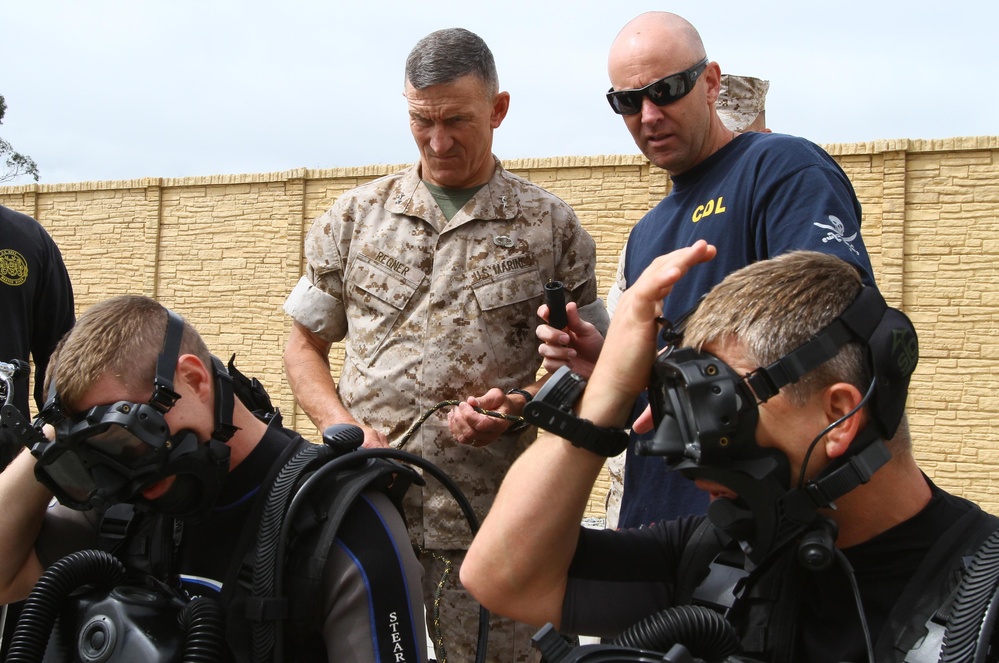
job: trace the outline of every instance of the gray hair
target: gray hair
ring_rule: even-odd
[[[724,343],[730,340],[740,341],[745,351],[743,359],[751,365],[766,366],[799,347],[836,319],[855,299],[863,286],[860,274],[856,267],[831,254],[798,250],[771,259],[758,261],[731,273],[708,293],[689,319],[685,329],[684,344],[700,349],[707,343]],[[866,348],[860,342],[852,341],[842,347],[838,354],[804,376],[799,382],[782,387],[781,392],[793,407],[802,407],[813,393],[835,382],[849,382],[863,394],[870,385],[872,377]],[[911,438],[907,419],[904,415],[888,445],[893,454],[911,453]]]
[[[810,251],[793,251],[772,259],[757,262],[731,273],[706,296],[687,322],[683,343],[700,349],[704,344],[736,339],[744,345],[746,362],[761,366],[767,366],[805,343],[840,315],[853,301],[862,287],[860,275],[856,268],[836,256]],[[782,391],[792,405],[801,406],[813,392],[834,382],[849,382],[864,393],[871,382],[863,347],[859,343],[850,342],[843,347],[836,356],[804,376],[799,382],[783,387]]]
[[[421,90],[434,85],[450,83],[464,76],[471,74],[479,78],[485,85],[487,92],[494,94],[499,90],[498,76],[493,56],[487,45],[478,35],[461,28],[450,28],[436,31],[421,39],[414,47],[407,58],[405,71],[406,79],[414,88]]]

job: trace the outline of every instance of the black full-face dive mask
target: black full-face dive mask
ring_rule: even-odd
[[[179,356],[184,322],[174,312],[168,311],[168,322],[163,348],[157,362],[153,395],[148,403],[119,402],[97,406],[76,417],[63,416],[57,393],[52,395],[33,426],[39,431],[44,423],[52,424],[56,432],[54,441],[34,439],[30,452],[37,458],[35,473],[38,480],[49,488],[62,504],[78,510],[96,509],[101,511],[116,503],[148,503],[141,493],[143,489],[167,477],[176,477],[169,490],[151,503],[156,510],[181,519],[196,519],[207,515],[223,483],[228,470],[230,449],[226,443],[236,429],[232,425],[234,398],[232,381],[221,362],[212,356],[215,385],[215,430],[209,442],[200,443],[194,431],[182,430],[172,435],[164,417],[180,396],[173,390],[172,380]]]
[[[905,314],[888,306],[875,288],[863,287],[854,302],[836,319],[805,344],[771,364],[742,377],[716,356],[685,347],[659,356],[653,368],[648,391],[656,428],[655,435],[635,449],[639,454],[664,456],[670,466],[692,479],[704,479],[718,483],[738,494],[738,499],[714,499],[707,514],[714,524],[739,541],[751,560],[756,564],[816,523],[819,509],[830,507],[834,501],[865,481],[891,457],[883,441],[894,435],[904,411],[908,383],[919,356],[915,331]],[[761,447],[755,440],[759,417],[758,406],[835,355],[850,341],[864,345],[872,378],[868,407],[871,423],[856,437],[848,452],[809,482],[793,482],[787,457],[777,449]]]

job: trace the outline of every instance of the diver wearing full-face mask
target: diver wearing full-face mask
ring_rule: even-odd
[[[461,569],[461,580],[488,609],[539,626],[550,622],[563,632],[617,638],[631,647],[666,652],[671,644],[637,644],[629,628],[656,613],[682,606],[701,606],[735,634],[731,650],[697,654],[698,625],[684,624],[672,641],[706,660],[827,661],[936,661],[949,628],[949,602],[965,568],[962,558],[974,556],[999,526],[999,519],[933,485],[916,464],[904,415],[907,386],[917,359],[916,335],[909,320],[862,283],[855,269],[838,258],[813,252],[794,252],[737,270],[711,291],[683,324],[681,347],[656,357],[661,302],[686,271],[713,257],[715,248],[701,242],[658,259],[622,297],[596,368],[576,404],[538,393],[535,421],[560,431],[567,439],[543,435],[511,470]],[[635,530],[597,531],[578,527],[604,455],[620,452],[616,444],[634,398],[647,386],[653,407],[651,417],[635,425],[657,428],[654,438],[642,452],[661,456],[712,496],[709,516],[678,519]],[[618,654],[602,659],[597,653],[549,660],[676,660]],[[687,613],[642,630],[677,630]],[[556,373],[550,393],[563,395],[571,381]]]
[[[329,445],[312,445],[281,425],[279,413],[257,411],[263,390],[211,355],[197,331],[180,317],[147,297],[127,296],[106,300],[88,309],[56,349],[49,370],[49,402],[38,418],[52,427],[49,438],[4,408],[0,422],[14,429],[28,447],[0,477],[0,601],[19,600],[86,551],[103,564],[105,551],[123,565],[124,577],[96,582],[97,597],[57,602],[63,611],[60,638],[84,660],[170,660],[177,623],[188,627],[186,608],[212,600],[222,606],[220,613],[197,623],[201,660],[278,660],[280,654],[298,660],[396,661],[399,651],[414,662],[427,659],[419,564],[413,552],[396,496],[381,487],[394,482],[405,492],[406,470],[395,465],[378,468],[378,478],[359,485],[335,529],[295,525],[298,544],[283,549],[309,576],[300,581],[297,568],[283,570],[285,586],[308,584],[308,593],[273,596],[256,592],[262,566],[253,562],[270,546],[261,533],[279,533],[265,524],[281,503],[273,500],[278,488],[299,477],[289,467],[318,468]],[[46,627],[18,622],[10,656],[27,662],[39,629],[47,640]],[[330,512],[329,489],[307,499],[298,513],[313,523]],[[288,619],[282,644],[257,644],[257,632]],[[33,591],[21,621],[43,614],[47,606],[34,610]],[[315,611],[298,620],[296,604],[313,605]],[[190,647],[196,629],[181,635]]]

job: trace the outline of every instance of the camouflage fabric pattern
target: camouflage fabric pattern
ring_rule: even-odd
[[[582,306],[596,301],[595,245],[567,204],[545,190],[504,170],[497,161],[493,178],[448,222],[421,180],[418,164],[345,193],[313,225],[304,244],[308,270],[284,305],[290,316],[330,342],[345,342],[345,359],[337,390],[344,404],[357,419],[384,432],[394,444],[419,417],[441,401],[482,394],[492,387],[508,389],[533,383],[540,363],[535,334],[544,283],[553,278],[564,282],[567,299]],[[435,463],[454,479],[471,502],[479,519],[483,519],[509,466],[534,438],[533,429],[506,435],[484,448],[456,444],[448,430],[446,407],[433,414],[404,447]],[[424,489],[408,491],[410,528],[415,540],[429,548],[467,548],[471,538],[466,521],[450,494],[431,479]]]
[[[424,595],[429,609],[427,615],[428,632],[438,661],[445,655],[449,663],[469,663],[476,660],[480,605],[463,589],[458,579],[458,571],[465,555],[465,550],[442,550],[431,553],[424,551],[419,556],[425,570],[423,584]],[[536,663],[541,661],[541,653],[532,646],[531,640],[539,628],[490,613],[485,662],[490,663]],[[438,638],[443,639],[443,649],[438,644]]]
[[[719,115],[728,129],[738,132],[745,131],[765,108],[765,101],[769,86],[769,81],[753,77],[722,74],[720,92],[715,104]]]

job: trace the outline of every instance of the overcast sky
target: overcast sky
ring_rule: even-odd
[[[197,0],[0,0],[0,92],[9,104],[0,135],[38,163],[42,183],[283,171],[289,169],[408,163],[417,159],[402,95],[404,58],[418,39],[437,28],[460,26],[482,35],[495,54],[502,88],[512,93],[511,111],[495,138],[494,151],[501,159],[638,153],[627,131],[605,102],[607,49],[618,30],[635,15],[651,9],[675,11],[700,30],[708,54],[726,72],[770,79],[766,119],[773,130],[809,137],[820,144],[898,138],[926,139],[999,134],[999,86],[996,82],[999,3],[987,0],[885,2],[881,0],[737,2],[710,0],[653,3],[630,0],[420,0],[286,0],[269,2]]]

